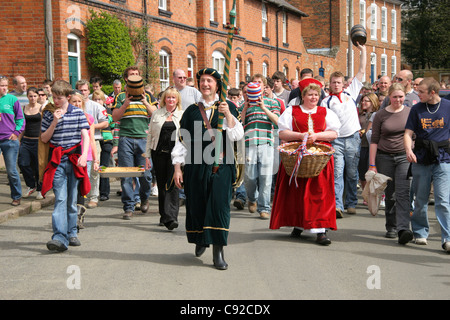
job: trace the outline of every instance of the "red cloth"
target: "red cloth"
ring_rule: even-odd
[[[336,94],[337,93],[331,93],[330,91],[329,95],[331,96],[335,96],[338,97],[338,98],[341,104],[342,102],[341,95],[342,91],[340,92]],[[331,100],[331,97],[330,98]]]
[[[278,229],[283,226],[290,227],[299,227],[306,230],[314,228],[328,228],[332,230],[337,230],[336,219],[336,212],[334,182],[334,159],[333,156],[318,176],[313,178],[297,178],[298,188],[293,181],[289,186],[290,177],[286,172],[282,163],[280,165],[277,177],[270,224],[270,229]],[[299,106],[292,106],[293,120],[293,131],[300,132],[308,132],[308,114],[304,113]],[[318,107],[317,113],[311,115],[314,125],[314,132],[323,132],[326,126],[325,118],[327,110],[323,107]]]
[[[47,165],[45,169],[43,178],[41,194],[44,196],[53,187],[53,183],[55,172],[61,161],[61,156],[68,154],[68,159],[72,164],[76,179],[80,179],[80,192],[83,196],[89,193],[91,186],[87,170],[87,167],[81,167],[77,166],[78,160],[81,154],[75,153],[70,153],[80,146],[80,143],[68,149],[62,149],[62,147],[56,147],[51,144],[50,145],[52,152],[51,158]]]

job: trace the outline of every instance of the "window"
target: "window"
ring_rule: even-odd
[[[215,21],[215,0],[211,0],[209,1],[210,3],[210,21]]]
[[[360,21],[359,23],[364,27],[366,27],[366,4],[364,0],[360,0]]]
[[[219,73],[223,75],[224,71],[225,61],[225,57],[222,53],[218,51],[214,51],[212,55],[213,61],[213,68],[219,71]]]
[[[223,15],[222,13],[223,17],[223,25],[226,25],[227,23],[227,0],[222,0],[222,9]]]
[[[167,0],[158,0],[158,9],[165,10],[167,10]]]
[[[265,4],[262,4],[262,37],[267,37],[267,10]]]
[[[377,29],[377,6],[374,4],[372,4],[370,8],[370,14],[371,12],[370,21],[370,36],[372,40],[376,40],[377,38],[377,33],[376,35]]]
[[[169,85],[169,55],[166,51],[162,50],[159,52],[160,60],[160,85],[161,91],[164,91]]]
[[[251,81],[250,80],[250,77],[252,73],[251,69],[252,65],[251,61],[247,60],[249,61],[246,61],[246,81]],[[248,80],[247,79],[248,76]]]
[[[381,41],[383,41],[387,42],[387,11],[386,7],[382,7],[381,10]]]
[[[396,24],[397,26],[396,10],[392,10],[391,13],[391,39],[392,43],[397,43],[396,39],[397,37],[397,31]]]
[[[237,88],[239,87],[240,79],[240,61],[237,57],[235,60],[235,87]]]
[[[265,77],[267,77],[268,71],[268,66],[266,62],[263,62],[262,65],[262,75]]]
[[[69,73],[69,82],[74,89],[76,83],[80,78],[81,74],[80,57],[80,39],[76,35],[71,33],[67,36],[68,46]]]
[[[283,11],[282,16],[282,33],[283,43],[288,43],[287,38],[287,15],[285,11]]]
[[[391,57],[391,78],[395,78],[393,77],[395,76],[397,72],[396,71],[397,68],[396,63],[397,60],[395,55]]]
[[[387,75],[387,55],[385,54],[381,54],[381,74],[383,75]]]
[[[187,55],[187,77],[194,77],[194,60],[193,56],[189,55]]]
[[[371,67],[370,75],[371,83],[373,83],[376,81],[377,77],[377,70],[376,65],[377,57],[376,53],[373,53],[373,51],[370,55],[370,69]]]

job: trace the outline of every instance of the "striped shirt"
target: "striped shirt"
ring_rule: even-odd
[[[90,126],[84,113],[81,109],[69,104],[67,111],[59,121],[49,142],[58,147],[60,146],[64,149],[69,148],[81,142],[81,130],[84,129],[89,130]],[[45,132],[50,126],[53,120],[53,113],[47,110],[43,113],[41,125],[41,132]]]
[[[245,133],[245,141],[246,147],[253,144],[257,145],[267,143],[272,146],[274,142],[273,133],[274,125],[265,112],[258,106],[249,106],[246,112],[244,129]],[[263,98],[264,104],[268,109],[270,111],[279,117],[280,115],[280,105],[278,101],[265,97]]]
[[[120,128],[119,135],[122,136],[137,138],[143,138],[147,137],[147,134],[150,116],[145,105],[140,101],[131,101],[120,120]],[[125,102],[126,94],[125,92],[121,92],[116,98],[115,104],[112,109],[120,108],[123,104]],[[150,96],[146,92],[147,101],[152,103]]]

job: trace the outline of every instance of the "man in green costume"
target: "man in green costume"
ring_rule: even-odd
[[[232,193],[232,185],[236,178],[233,142],[242,139],[244,134],[243,127],[239,120],[239,113],[232,102],[218,102],[222,85],[222,78],[218,71],[210,68],[204,68],[197,73],[198,87],[203,96],[197,104],[192,104],[184,112],[180,124],[180,138],[177,142],[172,152],[172,161],[175,167],[174,182],[178,188],[184,188],[186,196],[186,229],[188,242],[196,244],[195,253],[197,257],[201,256],[209,245],[213,244],[213,261],[216,268],[224,271],[228,266],[223,257],[223,246],[227,245],[230,220],[230,205]],[[215,150],[215,140],[220,133],[222,137],[222,145],[218,169],[214,168]],[[223,113],[223,131],[216,130],[219,124],[219,113]],[[184,174],[181,168],[184,164]]]

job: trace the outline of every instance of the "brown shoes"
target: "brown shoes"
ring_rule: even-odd
[[[21,199],[16,199],[18,200],[13,200],[11,203],[12,206],[19,206],[21,202]]]
[[[257,203],[255,202],[249,202],[248,207],[249,212],[251,213],[255,213],[257,209]]]
[[[140,210],[143,213],[147,213],[147,212],[149,208],[149,200],[145,200],[145,201],[141,203]]]

